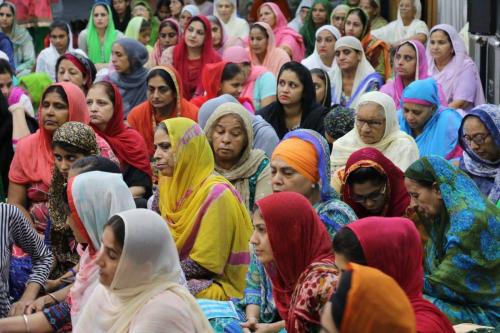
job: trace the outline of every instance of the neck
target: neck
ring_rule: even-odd
[[[334,56],[320,56],[321,61],[327,66],[330,67],[332,66],[334,60]]]
[[[258,60],[260,64],[262,64],[265,58],[265,53],[263,54],[256,55]]]
[[[171,115],[174,108],[175,103],[170,103],[170,104],[165,106],[161,108],[153,108],[155,115],[159,117],[159,118],[163,118],[167,117]]]
[[[285,117],[288,118],[292,118],[297,117],[302,115],[301,103],[296,103],[298,104],[290,105],[283,105],[283,108],[285,113]]]
[[[106,30],[104,27],[104,29],[102,28],[96,28],[96,30],[100,38],[104,38]]]
[[[8,35],[10,35],[10,34],[12,31],[13,26],[11,26],[7,28],[2,28],[3,32]]]
[[[412,135],[415,138],[420,135],[423,131],[423,128],[417,128],[415,129],[411,129]]]
[[[406,26],[410,25],[413,20],[413,18],[402,18],[402,19],[404,26]]]
[[[224,170],[228,171],[232,169],[234,167],[235,163],[236,162],[230,161],[224,161],[218,160],[216,157],[216,163],[218,167]]]
[[[95,127],[97,127],[100,131],[104,133],[106,129],[107,125],[107,123],[102,123],[100,124],[96,124]]]
[[[355,77],[356,70],[354,69],[344,69],[346,70],[342,70],[342,77],[345,79],[354,79]]]
[[[414,79],[412,78],[405,77],[401,77],[403,84],[404,87],[408,87],[407,86],[414,81]]]
[[[197,59],[201,57],[202,49],[201,47],[197,48],[192,48],[188,47],[188,58],[191,59]]]
[[[308,197],[308,199],[312,205],[314,205],[319,202],[321,201],[321,194],[319,190],[318,189],[318,184],[314,185],[316,186],[315,189],[314,188],[312,192]]]
[[[435,59],[434,61],[437,68],[440,71],[451,61],[452,57],[447,57],[447,58],[440,60]]]

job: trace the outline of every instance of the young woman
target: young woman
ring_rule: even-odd
[[[483,88],[479,76],[478,70],[475,63],[467,54],[464,43],[457,32],[452,26],[445,24],[440,24],[431,29],[430,39],[427,48],[427,56],[429,72],[443,88],[447,101],[449,107],[466,111],[470,110],[475,106],[485,103]]]
[[[498,265],[495,255],[497,251],[496,246],[488,246],[495,243],[495,234],[499,224],[500,209],[482,195],[475,183],[461,171],[442,158],[435,156],[421,158],[411,165],[405,173],[405,184],[411,196],[411,206],[418,214],[429,236],[424,246],[424,296],[435,305],[455,324],[466,322],[495,327],[499,325],[499,316],[495,309],[499,306],[494,296],[497,292],[495,287]],[[471,277],[475,283],[470,285]]]
[[[86,56],[81,50],[73,48],[73,37],[69,25],[63,21],[54,21],[49,28],[49,34],[50,46],[41,51],[36,62],[36,72],[44,72],[48,73],[54,82],[56,79],[56,72],[55,68],[57,62],[60,57],[68,52],[74,52],[79,53],[83,56]]]
[[[111,60],[116,72],[109,74],[109,80],[119,88],[120,95],[123,96],[123,116],[126,117],[131,109],[143,102],[147,99],[147,94],[146,80],[148,72],[144,66],[147,62],[149,58],[147,50],[141,43],[135,40],[127,38],[123,38],[113,43]]]
[[[327,72],[330,80],[333,78],[333,73],[337,65],[335,61],[335,42],[341,38],[340,32],[334,27],[330,25],[325,25],[316,30],[316,43],[314,52],[308,57],[300,62],[310,70],[316,68],[321,69]]]
[[[330,79],[327,72],[319,68],[315,68],[310,71],[314,85],[315,89],[316,102],[322,106],[327,108],[331,108],[331,86]]]
[[[15,74],[13,70],[8,61],[4,59],[0,59],[0,91],[3,96],[8,104],[7,106],[12,113],[15,109],[22,109],[23,112],[20,115],[24,113],[29,117],[34,118],[35,116],[35,112],[32,104],[30,99],[24,90],[20,87],[13,86],[16,79]],[[15,134],[15,139],[19,139],[29,134],[27,129],[21,133]]]
[[[153,52],[153,48],[148,44],[151,37],[152,31],[151,24],[144,17],[140,16],[136,16],[131,19],[124,34],[125,37],[139,41],[148,51],[149,55]]]
[[[339,30],[342,36],[345,34],[344,27],[345,29],[345,20],[347,13],[350,9],[349,5],[343,4],[338,4],[332,11],[330,17],[330,24]]]
[[[153,137],[155,129],[163,120],[175,117],[185,117],[197,121],[198,112],[198,108],[183,97],[183,89],[180,77],[177,71],[172,66],[159,66],[151,69],[147,78],[147,100],[132,109],[127,118],[128,124],[139,132],[145,141],[150,158],[154,153]]]
[[[94,63],[98,70],[107,67],[111,56],[111,51],[113,43],[118,39],[122,38],[123,34],[119,31],[115,30],[114,21],[110,18],[111,12],[110,7],[104,3],[98,1],[92,8],[88,24],[86,29],[80,32],[78,39],[78,45],[81,50],[87,54],[89,59]]]
[[[70,82],[78,86],[85,94],[93,83],[96,77],[96,69],[93,63],[86,57],[81,55],[82,54],[71,52],[73,53],[67,53],[59,57],[56,63],[55,69],[56,75],[56,82]]]
[[[215,170],[232,183],[240,194],[245,205],[250,212],[253,211],[255,202],[272,193],[270,184],[271,176],[271,171],[269,165],[269,160],[266,156],[264,151],[253,149],[253,138],[254,134],[249,113],[241,104],[235,103],[225,103],[218,107],[215,111],[208,119],[204,128],[206,134],[214,154],[215,162]]]
[[[182,38],[181,30],[178,22],[171,18],[167,18],[160,23],[159,30],[158,39],[155,44],[151,53],[150,51],[150,57],[149,62],[152,66],[156,66],[160,65],[163,52],[169,47],[177,45],[178,41]]]
[[[131,1],[129,0],[112,0],[111,4],[111,8],[114,25],[116,29],[124,33],[131,18],[131,9],[130,5]]]
[[[214,15],[222,21],[229,36],[243,38],[247,37],[249,33],[249,26],[246,20],[242,19],[237,16],[237,0],[215,0],[214,3]]]
[[[387,20],[381,16],[381,0],[360,0],[359,4],[359,8],[363,9],[369,16],[371,30],[375,30],[383,27],[388,24]]]
[[[171,18],[170,4],[170,0],[158,0],[156,3],[156,7],[155,16],[159,19],[160,23],[166,19]]]
[[[14,59],[10,59],[15,63],[15,67],[16,76],[20,77],[30,73],[35,62],[36,58],[33,40],[28,30],[18,25],[16,21],[16,8],[13,3],[5,1],[0,6],[0,31],[4,33],[10,40],[12,42],[14,54]]]
[[[346,36],[339,39],[335,45],[335,55],[338,68],[334,73],[332,81],[333,90],[332,95],[332,103],[341,105],[346,107],[355,108],[359,102],[360,98],[364,93],[379,89],[383,83],[383,77],[377,73],[365,57],[364,50],[361,43],[357,38],[350,36]]]
[[[175,243],[164,220],[156,213],[143,209],[135,209],[122,212],[110,218],[104,229],[102,243],[108,251],[101,251],[96,259],[96,263],[99,267],[99,283],[85,305],[74,332],[153,332],[185,332],[202,333],[211,331],[210,324],[204,316],[195,299],[185,288],[179,284],[183,275]],[[124,293],[132,296],[122,297]]]
[[[171,17],[177,21],[178,22],[179,22],[181,11],[184,5],[184,0],[170,0],[169,7]]]
[[[303,38],[306,50],[305,56],[308,56],[312,54],[314,50],[315,46],[315,37],[317,29],[324,25],[329,24],[328,20],[332,11],[331,3],[327,0],[316,0],[313,4],[306,18],[303,26],[300,31]]]
[[[315,90],[311,75],[307,68],[300,64],[295,62],[289,62],[282,66],[278,76],[277,93],[277,101],[259,110],[257,114],[260,115],[273,126],[281,140],[287,132],[300,128],[312,129],[320,133],[324,133],[323,120],[328,110],[316,102],[315,94]]]
[[[220,19],[215,16],[211,15],[207,17],[211,23],[212,35],[212,42],[214,48],[222,58],[224,51],[229,48],[234,46],[238,46],[243,47],[244,45],[243,40],[238,37],[230,36],[226,30],[225,26],[222,23]]]
[[[145,0],[134,0],[132,3],[132,17],[138,17],[140,16],[145,18],[150,25],[151,29],[151,33],[148,45],[152,47],[157,42],[158,36],[160,21],[154,14],[149,1]]]
[[[187,5],[182,8],[181,13],[179,20],[179,24],[183,32],[187,27],[187,25],[192,18],[192,17],[201,15],[200,14],[199,8],[194,5]]]

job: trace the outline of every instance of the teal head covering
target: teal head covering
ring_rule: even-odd
[[[308,56],[314,52],[315,44],[315,37],[316,31],[319,27],[315,25],[312,18],[312,14],[313,10],[316,5],[321,5],[325,8],[326,12],[326,17],[325,21],[322,25],[329,24],[329,19],[332,11],[332,7],[331,3],[327,0],[316,0],[313,4],[307,15],[303,26],[300,31],[301,35],[303,36],[306,49],[306,56]]]

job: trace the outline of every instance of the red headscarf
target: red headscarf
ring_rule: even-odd
[[[356,235],[362,247],[368,265],[378,269],[395,279],[407,295],[415,312],[417,327],[417,332],[422,333],[443,332],[450,333],[454,331],[447,317],[435,306],[423,298],[422,290],[424,281],[423,263],[423,251],[420,236],[413,222],[405,218],[368,217],[347,225]]]
[[[281,317],[290,321],[289,311],[292,296],[300,276],[314,263],[325,261],[333,262],[334,258],[332,250],[331,239],[324,225],[308,200],[300,194],[293,192],[275,193],[260,200],[256,204],[266,224],[267,231],[274,258],[273,262],[265,265],[265,269],[272,282],[273,296],[278,310]]]
[[[142,136],[134,129],[127,127],[123,121],[124,116],[123,109],[123,100],[118,88],[114,84],[104,81],[100,84],[106,84],[112,87],[115,96],[114,101],[114,112],[104,131],[99,130],[95,125],[91,124],[92,127],[97,134],[102,137],[108,142],[122,165],[127,164],[146,173],[152,177],[152,172],[149,160],[148,150]]]
[[[390,197],[384,209],[383,216],[390,217],[399,217],[404,215],[410,203],[410,197],[404,183],[404,173],[378,150],[374,148],[369,147],[363,148],[353,153],[349,158],[346,164],[345,172],[342,178],[343,187],[341,192],[342,196],[342,200],[352,207],[359,218],[367,217],[372,215],[360,204],[351,200],[352,190],[348,185],[346,181],[349,175],[354,171],[362,167],[372,167],[387,178],[387,183],[386,194]]]
[[[23,139],[17,144],[15,154],[10,168],[9,175],[10,181],[19,184],[31,184],[39,182],[43,182],[46,186],[50,186],[54,161],[52,147],[52,133],[47,132],[44,128],[42,110],[42,103],[40,103],[39,112],[39,129],[34,133]],[[85,96],[80,88],[72,83],[65,82],[51,84],[47,89],[53,86],[61,86],[65,93],[68,101],[68,121],[80,122],[85,124],[89,124],[89,116]]]
[[[185,39],[188,34],[184,34],[184,38],[175,47],[173,53],[173,65],[181,75],[184,93],[186,99],[191,99],[193,88],[188,79],[190,70],[189,68],[188,51]],[[204,65],[207,64],[221,61],[221,57],[213,47],[212,42],[211,25],[208,19],[203,16],[194,16],[188,23],[187,27],[194,21],[199,21],[205,26],[205,37],[201,57],[201,64],[198,77],[200,77]],[[201,80],[196,84],[197,88],[201,88]]]

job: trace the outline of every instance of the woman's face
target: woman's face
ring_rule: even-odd
[[[45,130],[52,133],[69,120],[69,106],[60,95],[56,92],[51,92],[46,94],[41,104],[41,110],[42,124]]]
[[[60,147],[61,146],[56,145],[53,149],[54,161],[55,166],[60,173],[62,174],[65,179],[68,179],[68,174],[70,169],[74,162],[81,159],[85,157],[85,155],[81,153],[75,153],[69,152]]]
[[[260,57],[264,57],[267,52],[268,38],[264,32],[259,28],[253,28],[251,29],[249,37],[250,37],[250,48],[252,52],[256,55]]]
[[[404,44],[398,49],[395,55],[394,60],[394,65],[396,74],[401,77],[410,80],[414,81],[416,77],[417,56],[416,51],[414,47],[408,44]]]
[[[304,90],[304,87],[297,74],[290,70],[284,70],[281,74],[278,79],[277,92],[279,102],[283,105],[291,106],[292,105],[300,104],[302,99],[302,95]]]
[[[177,17],[180,15],[183,5],[179,0],[171,0],[169,5],[170,11],[172,16]]]
[[[339,68],[344,71],[356,71],[357,67],[360,62],[362,57],[361,53],[351,48],[347,47],[339,47],[335,52],[335,54]]]
[[[130,5],[130,1],[126,0],[113,0],[112,3],[113,8],[117,14],[121,15],[125,13],[127,9],[127,7]]]
[[[201,21],[192,21],[189,25],[185,33],[185,41],[187,46],[191,48],[199,48],[203,47],[203,45],[205,38],[205,28]]]
[[[147,46],[150,40],[151,36],[151,32],[152,32],[151,28],[149,28],[139,32],[138,39],[139,42],[145,46]]]
[[[12,77],[10,73],[2,73],[4,74],[0,74],[0,89],[3,95],[6,99],[8,99],[12,91],[13,87],[13,82]]]
[[[172,146],[171,141],[169,135],[162,129],[160,128],[155,131],[154,140],[155,151],[154,156],[155,167],[156,167],[162,176],[172,177],[174,172],[175,166],[175,155]]]
[[[71,82],[79,87],[83,90],[85,83],[85,78],[82,72],[69,60],[65,59],[60,61],[56,78],[58,82]]]
[[[475,116],[468,116],[464,122],[463,128],[464,130],[464,140],[475,153],[481,158],[488,161],[495,162],[500,160],[500,148],[496,145],[493,137],[487,128],[479,118]]]
[[[361,0],[359,6],[362,9],[368,14],[370,18],[372,18],[376,17],[378,9],[376,7],[372,6],[372,0]]]
[[[454,53],[453,47],[446,32],[440,30],[436,30],[431,34],[430,41],[430,52],[435,62],[442,63],[448,63],[451,59],[453,57]]]
[[[338,29],[342,36],[343,35],[345,34],[344,27],[345,18],[347,14],[347,12],[341,10],[337,10],[333,15],[331,18],[331,24]]]
[[[313,183],[284,161],[278,157],[274,157],[270,163],[272,176],[271,181],[271,186],[274,193],[279,192],[284,192],[286,191],[299,193],[303,195],[307,198],[311,198],[313,193],[314,185]]]
[[[93,15],[93,20],[94,24],[97,29],[101,29],[103,30],[107,28],[109,20],[109,14],[107,10],[104,6],[100,5],[99,5],[94,8]]]
[[[426,106],[418,104],[405,102],[403,105],[403,114],[405,119],[412,130],[421,131],[424,127],[427,122],[432,116],[434,113],[434,106]]]
[[[221,117],[214,126],[211,135],[211,141],[217,165],[222,165],[232,166],[236,165],[239,160],[244,149],[248,142],[248,140],[244,126],[240,118],[233,115],[226,115],[228,116]]]
[[[185,30],[189,21],[191,20],[192,16],[192,15],[189,11],[185,10],[181,13],[180,17],[179,24],[183,30]]]
[[[242,92],[245,81],[245,77],[242,71],[233,78],[229,80],[222,81],[221,84],[221,95],[226,94],[232,95],[235,99],[239,98]]]
[[[416,9],[414,5],[414,0],[401,0],[399,4],[399,11],[402,19],[414,19],[416,14]]]
[[[0,8],[0,28],[3,29],[10,29],[13,25],[14,19],[14,15],[12,11],[9,7],[10,6],[4,6]]]
[[[253,215],[253,224],[254,230],[250,239],[250,243],[254,246],[254,252],[259,261],[263,264],[269,263],[274,260],[274,258],[271,246],[269,239],[265,222],[258,208]]]
[[[323,101],[325,97],[326,91],[326,85],[322,78],[317,74],[312,74],[312,77],[315,88],[316,94],[316,102],[320,104],[322,104]]]
[[[368,103],[359,107],[358,111],[356,115],[355,125],[359,135],[362,141],[366,144],[374,144],[380,141],[384,135],[385,131],[385,126],[386,122],[385,115],[383,111],[379,105],[374,103]]]
[[[150,14],[148,10],[145,6],[141,5],[138,5],[134,7],[132,11],[132,16],[135,17],[140,17],[138,16],[145,18],[148,22],[150,19]]]
[[[112,47],[111,60],[114,67],[116,71],[117,72],[121,74],[126,74],[130,72],[130,64],[127,53],[126,54],[125,50],[121,44],[115,43]]]
[[[212,44],[215,49],[221,48],[220,47],[222,43],[222,30],[220,26],[216,23],[211,22],[213,23],[211,24],[212,38]]]
[[[275,26],[276,22],[276,17],[275,15],[269,6],[264,6],[260,8],[259,14],[258,21],[266,23],[272,28]]]
[[[164,49],[168,47],[176,45],[178,42],[178,35],[176,31],[172,27],[168,25],[161,29],[161,30],[159,34],[159,41],[162,48]]]
[[[104,86],[100,85],[91,87],[87,94],[87,105],[89,110],[90,118],[90,123],[98,128],[103,131],[105,130],[107,125],[113,117],[114,111],[114,106],[108,95]]]
[[[230,19],[233,13],[234,9],[234,8],[233,4],[229,1],[225,0],[222,0],[217,3],[216,9],[219,17],[224,23],[227,23]]]
[[[318,27],[327,23],[327,11],[325,7],[321,4],[316,4],[312,9],[312,20],[314,24]]]
[[[154,109],[162,109],[166,108],[176,102],[177,95],[175,91],[168,86],[161,76],[157,75],[149,79],[148,84],[147,96],[149,101]]]
[[[410,195],[411,199],[410,207],[426,218],[431,219],[438,217],[443,207],[442,197],[439,189],[437,183],[433,184],[432,188],[425,187],[421,185],[412,179],[405,177],[405,185]]]
[[[68,47],[69,41],[69,37],[65,30],[61,29],[63,28],[56,27],[51,31],[49,35],[50,43],[55,47],[59,54],[62,54],[66,52]]]
[[[99,282],[107,287],[111,286],[113,280],[121,257],[122,248],[116,239],[113,231],[111,227],[107,226],[104,230],[102,238],[102,242],[96,262],[99,267]]]
[[[346,37],[347,36],[352,36],[358,38],[356,39],[361,39],[362,34],[364,27],[364,26],[360,18],[357,13],[351,13],[347,18],[345,22],[345,28],[344,28]]]
[[[333,37],[333,34],[327,30],[323,30],[317,35],[316,40],[316,49],[321,58],[322,57],[323,57],[331,59],[334,57],[335,53],[335,47],[336,39],[334,35]]]
[[[158,11],[157,15],[160,21],[162,21],[167,18],[171,17],[171,14],[170,7],[165,5],[162,5],[158,10]]]
[[[380,184],[372,181],[368,181],[364,183],[356,183],[352,184],[351,189],[352,194],[350,199],[359,204],[364,208],[372,215],[378,215],[382,214],[387,201],[386,195],[387,191],[387,184],[384,182]]]

